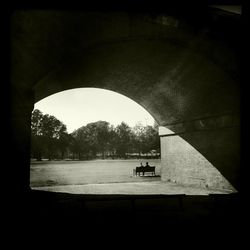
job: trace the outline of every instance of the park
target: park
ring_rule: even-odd
[[[93,217],[98,222],[103,216],[97,217],[95,211],[106,206],[104,199],[112,200],[105,225],[109,224],[113,217],[114,224],[123,226],[120,214],[111,209],[128,202],[128,206],[124,208],[124,221],[133,226],[136,218],[147,225],[145,213],[152,219],[152,225],[163,225],[164,238],[169,235],[166,231],[170,224],[178,229],[185,228],[185,232],[190,231],[186,224],[194,225],[200,232],[209,223],[212,231],[208,230],[207,239],[203,244],[222,231],[230,233],[241,228],[237,222],[246,219],[241,216],[245,210],[246,175],[242,173],[241,138],[241,101],[240,88],[242,84],[240,67],[241,33],[241,11],[234,12],[212,6],[164,8],[158,10],[113,12],[69,11],[17,11],[8,17],[8,25],[11,29],[11,33],[5,35],[11,39],[11,78],[6,79],[6,90],[3,94],[11,97],[9,102],[10,112],[10,133],[5,133],[12,147],[4,147],[4,156],[8,159],[12,159],[11,174],[11,185],[8,197],[11,202],[11,212],[9,218],[18,217],[25,218],[25,223],[15,223],[22,227],[29,220],[35,224],[30,227],[34,232],[37,225],[37,214],[41,215],[41,221],[46,223],[46,228],[55,228],[56,223],[43,217],[57,218],[65,224],[62,218],[69,216],[75,217],[74,222],[81,224],[81,228],[86,225],[86,219],[90,218],[88,223],[93,225]],[[153,127],[144,130],[156,135],[158,150],[149,143],[142,143],[150,148],[138,151],[138,138],[134,130],[125,124],[117,124],[113,127],[106,123],[104,118],[97,124],[95,119],[91,124],[82,123],[75,132],[67,131],[56,115],[36,112],[38,120],[31,118],[36,103],[43,99],[60,92],[81,88],[97,88],[111,91],[126,96],[146,109],[157,122],[158,130]],[[133,176],[133,171],[142,161],[156,167],[156,176]],[[172,201],[178,202],[180,197],[173,197],[173,193],[185,195],[182,200],[184,209],[172,209]],[[141,158],[140,154],[150,154],[153,150],[160,154],[157,158]],[[92,194],[99,194],[98,201],[90,200]],[[55,124],[54,134],[49,129],[51,124]],[[66,99],[62,103],[66,103],[65,111],[70,100]],[[160,212],[151,211],[153,209],[162,208]],[[221,193],[216,198],[211,193]],[[120,194],[127,194],[122,197],[125,201],[120,199]],[[100,99],[90,95],[95,101]],[[90,135],[96,135],[92,141]],[[70,113],[76,117],[74,110]],[[132,135],[128,141],[127,134]],[[211,234],[217,228],[218,232]],[[147,194],[153,194],[150,198]]]
[[[34,187],[38,186],[73,185],[93,184],[110,183],[133,182],[150,181],[154,181],[159,180],[160,176],[160,159],[155,159],[150,161],[150,164],[156,166],[156,176],[147,175],[145,174],[144,178],[137,176],[137,179],[133,174],[133,170],[140,160],[142,161],[142,159],[137,160],[102,160],[80,161],[56,161],[31,162],[31,186]]]
[[[152,194],[156,195],[163,194],[178,194],[197,195],[220,194],[228,194],[233,193],[233,190],[208,189],[161,181],[160,173],[161,173],[161,159],[155,159],[147,160],[150,165],[155,165],[155,175],[152,176],[151,173],[145,173],[145,175],[134,175],[133,171],[137,165],[141,162],[145,163],[145,159],[131,159],[129,160],[100,160],[78,161],[39,161],[41,162],[33,161],[31,162],[30,181],[31,188],[35,190],[39,190],[55,192],[61,192],[77,194],[138,194],[143,195]]]

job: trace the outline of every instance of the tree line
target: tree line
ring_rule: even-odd
[[[132,128],[123,122],[116,126],[111,125],[105,121],[101,121],[93,122],[79,128],[72,133],[68,133],[65,125],[55,117],[47,114],[43,114],[40,110],[36,109],[32,111],[31,122],[31,157],[37,160],[48,159],[65,159],[80,160],[100,158],[104,159],[109,158],[115,159],[118,158],[124,158],[159,157],[160,147],[160,143],[157,125],[153,126],[144,126],[139,123]]]

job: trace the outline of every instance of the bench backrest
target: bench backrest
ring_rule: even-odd
[[[144,167],[136,167],[136,172],[142,172]]]
[[[147,166],[143,167],[136,167],[136,172],[154,172],[155,170],[155,166]]]
[[[153,171],[151,172],[155,171],[155,166],[145,166],[144,169],[144,171],[148,171],[150,172]]]

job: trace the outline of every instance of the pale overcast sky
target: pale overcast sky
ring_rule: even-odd
[[[116,126],[123,121],[132,127],[137,123],[140,122],[144,125],[154,125],[154,118],[141,106],[129,98],[125,96],[112,91],[94,88],[78,88],[65,91],[63,91],[47,97],[41,100],[35,104],[35,109],[38,109],[45,114],[53,115],[67,126],[67,131],[70,133],[82,126],[92,122],[103,120],[108,122]]]

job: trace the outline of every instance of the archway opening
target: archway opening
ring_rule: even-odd
[[[73,192],[90,193],[95,192],[96,184],[129,183],[160,181],[161,164],[160,155],[160,142],[157,123],[148,111],[131,99],[125,96],[109,90],[94,88],[77,88],[60,92],[47,97],[36,103],[32,112],[31,125],[32,134],[31,139],[30,187],[35,189],[55,191],[61,188],[69,192]],[[151,168],[137,172],[136,168],[147,163]],[[88,191],[88,187],[93,188]]]
[[[31,126],[32,133],[31,148],[30,185],[34,189],[50,191],[58,191],[74,193],[121,194],[189,194],[231,193],[236,191],[231,185],[210,162],[186,141],[169,129],[163,126],[159,126],[149,112],[136,102],[129,98],[116,92],[104,89],[92,88],[77,88],[56,93],[37,102],[32,113]],[[142,183],[151,184],[146,186]],[[148,163],[149,167],[144,168]]]

